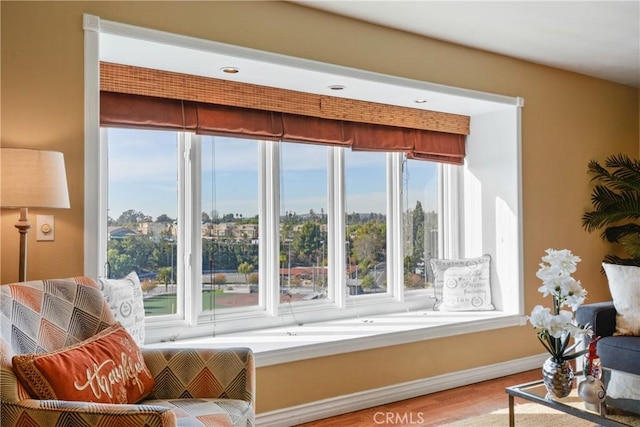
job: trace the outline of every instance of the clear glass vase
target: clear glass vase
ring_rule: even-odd
[[[562,398],[569,395],[573,386],[574,376],[573,368],[569,361],[555,362],[552,357],[545,360],[542,368],[543,380],[548,393],[546,397],[553,397]]]

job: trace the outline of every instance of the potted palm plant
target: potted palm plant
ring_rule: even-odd
[[[626,257],[622,257],[615,254],[606,255],[603,261],[612,264],[640,266],[640,161],[623,154],[609,156],[602,165],[593,159],[588,165],[588,170],[592,176],[592,182],[597,182],[592,192],[591,198],[593,210],[584,214],[582,218],[583,227],[590,233],[601,228],[603,240],[620,245]]]

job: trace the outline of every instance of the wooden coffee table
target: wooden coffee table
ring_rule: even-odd
[[[509,427],[515,427],[514,398],[517,397],[549,407],[554,409],[603,426],[609,427],[623,427],[636,426],[640,425],[640,415],[629,414],[626,418],[620,416],[617,411],[615,415],[608,414],[607,408],[605,404],[595,405],[587,405],[579,397],[575,386],[570,395],[564,398],[547,398],[547,391],[542,380],[535,381],[508,387],[505,390],[509,397]],[[576,376],[575,384],[582,380],[581,376]],[[626,421],[631,417],[634,421]]]

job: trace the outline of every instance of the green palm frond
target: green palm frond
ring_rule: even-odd
[[[636,191],[640,191],[640,160],[632,159],[625,155],[619,154],[620,155],[608,157],[605,162],[607,167],[616,169],[612,174],[623,183],[636,190]]]
[[[623,211],[625,214],[637,217],[640,213],[640,193],[629,191],[615,192],[608,188],[598,184],[594,189],[591,200],[594,206],[597,211],[603,211],[618,212]]]
[[[592,232],[600,228],[605,224],[608,219],[607,214],[602,212],[597,211],[588,212],[583,215],[582,220],[583,226],[588,232]]]
[[[583,226],[590,232],[607,225],[615,223],[624,220],[635,220],[640,219],[640,192],[625,191],[620,193],[617,193],[602,185],[597,185],[593,190],[591,200],[595,210],[584,214],[583,217]]]
[[[614,243],[621,242],[625,237],[630,236],[640,239],[640,225],[638,224],[629,223],[624,225],[608,227],[603,231],[602,236],[606,241]]]
[[[605,184],[614,190],[623,191],[640,191],[640,162],[636,160],[631,159],[627,156],[621,154],[619,155],[610,157],[605,160],[605,166],[614,169],[613,173],[593,159],[588,165],[588,172],[593,175],[592,181],[599,181]]]
[[[588,172],[593,176],[591,181],[597,181],[602,179],[602,177],[606,177],[610,176],[609,171],[596,160],[591,160],[588,164]]]
[[[615,255],[606,255],[604,259],[605,262],[610,264],[625,265],[632,266],[636,266],[640,267],[640,258],[622,258]]]
[[[640,232],[632,232],[634,233],[629,233],[619,238],[619,240],[624,250],[627,254],[633,258],[640,258]]]
[[[591,200],[594,210],[583,214],[582,219],[582,225],[588,232],[603,228],[602,236],[607,242],[620,243],[625,252],[630,258],[623,258],[613,255],[607,255],[604,261],[616,264],[627,265],[640,265],[640,224],[637,223],[640,218],[640,161],[631,158],[623,154],[608,157],[603,166],[595,160],[590,161],[588,165],[588,172],[593,175],[592,181],[599,183],[593,189]],[[629,223],[619,224],[624,221],[632,221]]]

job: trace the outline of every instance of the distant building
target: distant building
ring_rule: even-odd
[[[235,225],[235,223],[232,232],[234,237],[239,238],[243,240],[250,239],[254,239],[258,237],[258,224],[241,224]]]
[[[168,222],[145,222],[138,224],[138,232],[143,235],[162,236],[173,235],[172,232],[173,232],[172,223]]]
[[[135,231],[125,227],[116,226],[112,226],[108,227],[108,231],[109,239],[117,240],[121,240],[129,236],[136,236],[140,234]]]
[[[228,237],[232,236],[234,223],[227,222],[227,223],[212,224],[210,231],[210,235],[214,237]]]
[[[249,241],[253,242],[257,240],[258,236],[258,224],[239,224],[232,222],[224,222],[226,223],[212,224],[208,223],[202,225],[202,235],[206,237],[221,238],[227,239],[232,238],[238,241],[242,241],[244,242]]]

